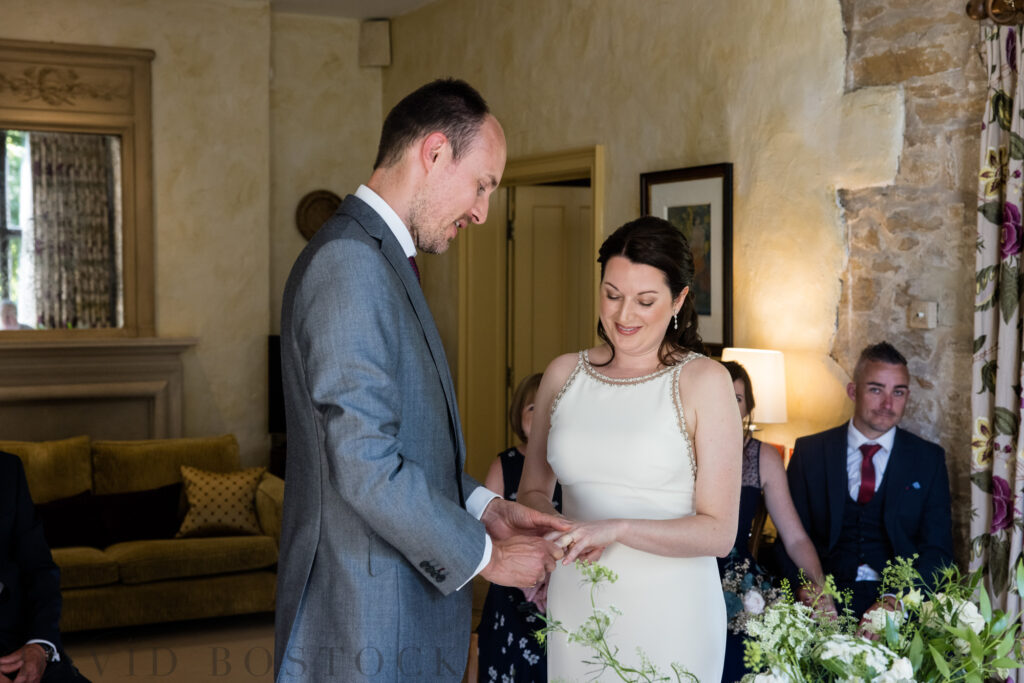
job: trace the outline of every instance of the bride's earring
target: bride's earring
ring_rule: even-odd
[[[674,313],[673,316],[673,329],[678,329],[678,322],[677,317],[678,313]]]

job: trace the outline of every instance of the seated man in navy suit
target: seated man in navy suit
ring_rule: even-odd
[[[953,563],[952,552],[950,494],[943,448],[898,427],[910,393],[910,378],[906,360],[891,344],[884,342],[863,349],[846,392],[855,403],[854,415],[849,423],[797,440],[788,470],[788,481],[795,507],[817,550],[825,573],[833,575],[840,590],[852,590],[852,612],[860,616],[878,600],[881,573],[889,559],[918,555],[914,565],[929,583],[937,569]],[[787,561],[791,581],[795,579],[795,568]]]
[[[30,494],[21,459],[11,454],[0,451],[0,682],[35,683],[89,683],[79,673],[61,647],[59,628],[61,609],[60,578],[59,569],[54,563]]]

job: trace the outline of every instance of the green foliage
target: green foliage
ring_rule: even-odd
[[[983,390],[991,393],[995,393],[995,381],[998,368],[997,361],[993,359],[994,360],[987,361],[980,370]]]
[[[1010,131],[1011,127],[1011,120],[1013,112],[1013,97],[1001,90],[997,90],[992,94],[991,101],[992,121],[996,122],[1003,130]]]
[[[604,680],[605,672],[614,673],[618,680],[630,683],[662,683],[674,680],[658,670],[642,650],[638,648],[637,653],[640,663],[638,669],[619,662],[619,649],[608,642],[606,636],[615,616],[622,613],[612,605],[605,609],[597,605],[597,594],[601,584],[615,582],[618,578],[615,573],[603,565],[576,560],[575,567],[582,575],[584,584],[590,584],[591,615],[574,631],[570,631],[559,621],[543,615],[546,626],[534,634],[541,644],[545,644],[553,633],[565,634],[569,642],[579,644],[592,650],[593,656],[583,662],[596,668],[593,680]],[[676,683],[680,683],[685,680],[699,683],[698,679],[674,661],[671,665]]]
[[[1024,159],[1024,139],[1018,134],[1014,132],[1011,132],[1010,137],[1010,141],[1009,152],[1010,158],[1018,160]]]
[[[781,603],[767,610],[758,621],[752,620],[748,626],[747,661],[758,674],[747,675],[743,681],[809,681],[820,682],[856,680],[875,683],[901,681],[928,683],[943,681],[983,682],[995,678],[1005,680],[1008,670],[1018,668],[1022,655],[1019,633],[1019,615],[1011,616],[995,608],[984,586],[982,569],[965,576],[955,567],[946,567],[934,577],[934,587],[929,589],[914,565],[916,557],[895,559],[883,571],[881,593],[896,597],[894,609],[870,611],[863,624],[818,620],[809,631],[801,621],[809,618],[810,610],[801,605]],[[1024,590],[1024,562],[1018,562],[1016,573],[1017,590]],[[777,637],[780,632],[795,634],[795,638]],[[874,641],[862,636],[873,634]],[[805,614],[794,618],[794,611]]]
[[[988,221],[998,226],[1002,224],[1002,214],[1003,210],[1001,202],[997,200],[995,201],[987,202],[978,207],[978,212],[983,214]]]

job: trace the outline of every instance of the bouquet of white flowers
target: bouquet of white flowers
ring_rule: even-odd
[[[1007,670],[1018,668],[1023,653],[1018,637],[1019,619],[994,609],[981,581],[980,570],[964,578],[955,567],[944,569],[931,591],[923,589],[923,579],[913,566],[913,559],[899,558],[888,565],[883,573],[882,592],[893,598],[894,609],[878,609],[870,613],[862,625],[847,609],[837,620],[813,619],[811,609],[794,602],[787,586],[782,587],[786,597],[765,610],[762,615],[748,619],[745,663],[755,673],[744,676],[744,683],[859,681],[866,683],[926,683],[942,681],[981,683],[993,677],[1006,680]],[[829,577],[824,591],[842,604],[846,602]],[[1024,563],[1017,568],[1017,589],[1024,595]]]
[[[734,548],[726,560],[722,578],[722,586],[727,612],[729,630],[734,633],[743,633],[748,619],[764,612],[765,608],[782,598],[782,591],[773,584],[770,574],[758,565],[747,559],[740,560]]]

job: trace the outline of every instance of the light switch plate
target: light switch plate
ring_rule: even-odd
[[[913,301],[909,307],[909,325],[912,328],[925,329],[934,329],[937,324],[937,302],[929,301]]]

